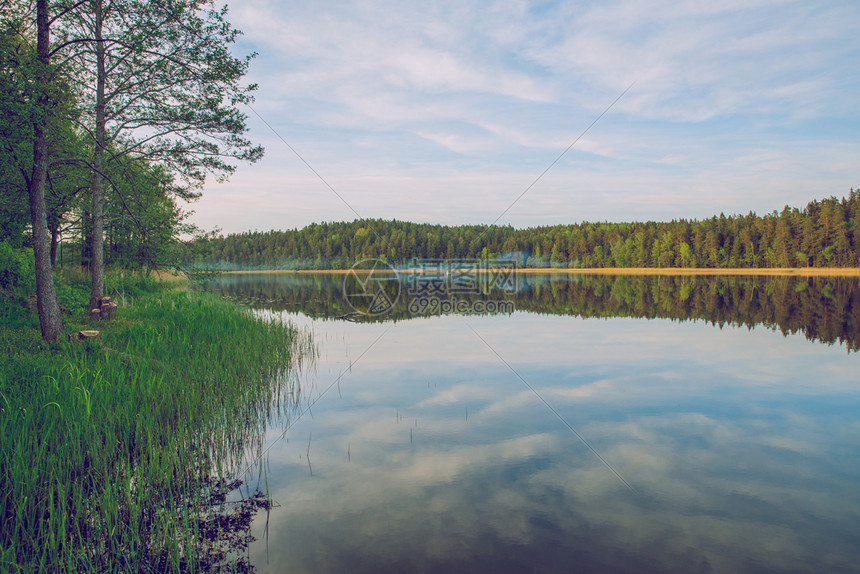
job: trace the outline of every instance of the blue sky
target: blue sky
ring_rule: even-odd
[[[230,21],[245,33],[238,50],[258,52],[248,79],[260,85],[254,109],[338,192],[348,207],[249,110],[249,137],[267,148],[263,161],[240,167],[227,183],[208,182],[192,220],[204,228],[220,227],[226,232],[302,227],[312,222],[380,218],[449,224],[493,222],[632,82],[634,86],[498,223],[520,227],[586,221],[642,221],[768,211],[832,195],[841,196],[860,185],[860,2],[759,0],[709,2],[648,0],[587,2],[349,1],[234,0],[230,2]]]

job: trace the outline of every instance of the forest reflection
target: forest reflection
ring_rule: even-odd
[[[457,293],[457,299],[465,302],[511,301],[517,312],[596,318],[620,317],[704,321],[720,327],[727,325],[753,327],[761,325],[784,334],[801,334],[811,341],[844,345],[848,351],[860,351],[860,279],[838,277],[748,276],[521,274],[516,278],[516,292],[496,292],[486,289],[476,293]],[[377,321],[403,320],[427,316],[409,305],[411,295],[407,284],[416,278],[400,276],[400,295],[390,312],[371,317],[356,314],[344,295],[344,275],[321,273],[310,274],[287,273],[283,274],[225,274],[212,282],[209,288],[253,308],[302,313],[313,318]],[[445,309],[434,308],[435,314],[446,313]],[[452,307],[451,313],[461,312]]]

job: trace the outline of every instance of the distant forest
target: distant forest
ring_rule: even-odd
[[[461,225],[447,226],[375,219],[313,224],[301,229],[234,234],[196,239],[192,251],[197,261],[223,269],[347,269],[356,261],[376,257],[396,266],[409,264],[412,259],[449,259],[468,260],[501,258],[514,259],[522,267],[599,268],[610,267],[749,268],[838,267],[860,267],[860,190],[851,190],[848,197],[811,201],[804,209],[786,207],[780,212],[727,216],[723,214],[703,220],[674,220],[670,222],[586,223],[516,229],[510,226]]]

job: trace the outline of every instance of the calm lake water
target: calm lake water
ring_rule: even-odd
[[[860,572],[860,298],[860,286],[855,279],[519,276],[515,288],[461,294],[461,312],[416,314],[414,278],[403,279],[395,308],[370,319],[354,314],[343,294],[344,275],[224,275],[212,289],[313,332],[319,359],[302,373],[298,404],[267,432],[265,460],[269,492],[280,506],[256,518],[250,558],[260,572]],[[492,300],[497,314],[463,313]]]

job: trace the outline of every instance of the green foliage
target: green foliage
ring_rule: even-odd
[[[35,50],[36,20],[32,4],[13,2],[0,4],[0,237],[16,248],[26,243],[30,215],[26,197],[34,166],[34,144],[37,132],[47,134],[48,173],[45,194],[46,219],[51,240],[51,264],[55,266],[59,239],[65,239],[65,264],[90,265],[94,248],[109,266],[146,271],[175,267],[180,236],[194,234],[176,200],[200,197],[199,188],[209,174],[222,179],[234,171],[236,161],[256,161],[264,151],[245,138],[246,124],[238,104],[252,102],[255,86],[241,84],[253,55],[235,58],[233,46],[241,33],[227,22],[227,11],[206,0],[149,2],[140,0],[96,1],[77,3],[47,3],[51,58]],[[105,244],[95,241],[93,219],[104,224]],[[94,203],[104,186],[104,211]],[[103,177],[106,185],[94,185]],[[44,130],[35,129],[48,120]]]
[[[41,113],[37,103],[39,92],[33,78],[36,72],[36,62],[34,46],[23,39],[30,33],[23,21],[13,21],[8,14],[0,13],[4,27],[0,31],[0,137],[0,237],[17,247],[24,241],[25,229],[30,223],[27,189],[33,168],[34,119]],[[48,136],[48,154],[55,158],[83,158],[86,154],[85,139],[78,130],[75,100],[68,79],[58,75],[47,89],[51,108]],[[69,216],[76,207],[88,172],[82,162],[62,161],[49,165],[48,182],[44,190],[49,232],[56,233],[69,223]]]
[[[136,298],[142,297],[149,294],[156,294],[167,290],[167,285],[151,275],[131,272],[116,271],[106,275],[105,280],[105,291],[107,295],[120,299],[129,297]]]
[[[257,161],[264,151],[244,137],[246,117],[237,104],[251,102],[256,85],[243,85],[242,81],[255,54],[236,58],[234,44],[242,34],[227,21],[227,10],[218,8],[209,0],[164,0],[157,2],[138,0],[95,0],[67,12],[59,25],[68,36],[90,45],[82,51],[72,44],[67,51],[78,72],[88,80],[80,83],[81,96],[95,104],[98,100],[98,79],[103,82],[105,142],[112,152],[105,157],[106,163],[135,161],[142,157],[178,179],[172,191],[185,198],[199,196],[195,190],[209,174],[220,178],[235,171],[234,161]],[[103,19],[98,23],[92,14],[95,6],[102,9]],[[105,39],[100,53],[91,39],[98,36]],[[99,58],[103,59],[104,73],[98,78]],[[92,126],[94,134],[99,126]]]
[[[118,270],[107,273],[105,277],[105,294],[121,304],[130,303],[139,298],[160,293],[168,289],[167,285],[153,276],[137,273]],[[90,277],[88,273],[77,270],[65,270],[55,273],[55,283],[58,300],[63,307],[72,312],[84,312],[88,310],[90,287]]]
[[[0,289],[12,290],[19,289],[24,291],[31,292],[35,290],[35,276],[32,249],[14,249],[4,240],[0,240]]]
[[[26,344],[21,344],[22,333],[38,329],[38,324],[29,308],[27,298],[7,293],[0,293],[0,325],[3,325],[3,343],[0,347],[0,353],[8,350],[7,346],[17,349],[19,345],[26,349]]]
[[[55,287],[58,303],[64,308],[70,310],[82,310],[88,308],[89,292],[79,288],[76,288],[68,283],[55,281]]]
[[[183,223],[188,214],[180,209],[171,191],[172,179],[160,167],[133,163],[125,166],[115,164],[110,167],[122,174],[112,179],[114,184],[107,195],[107,211],[111,216],[106,225],[106,242],[105,263],[111,266],[146,272],[175,267],[175,257],[179,243],[178,234],[194,230]]]

